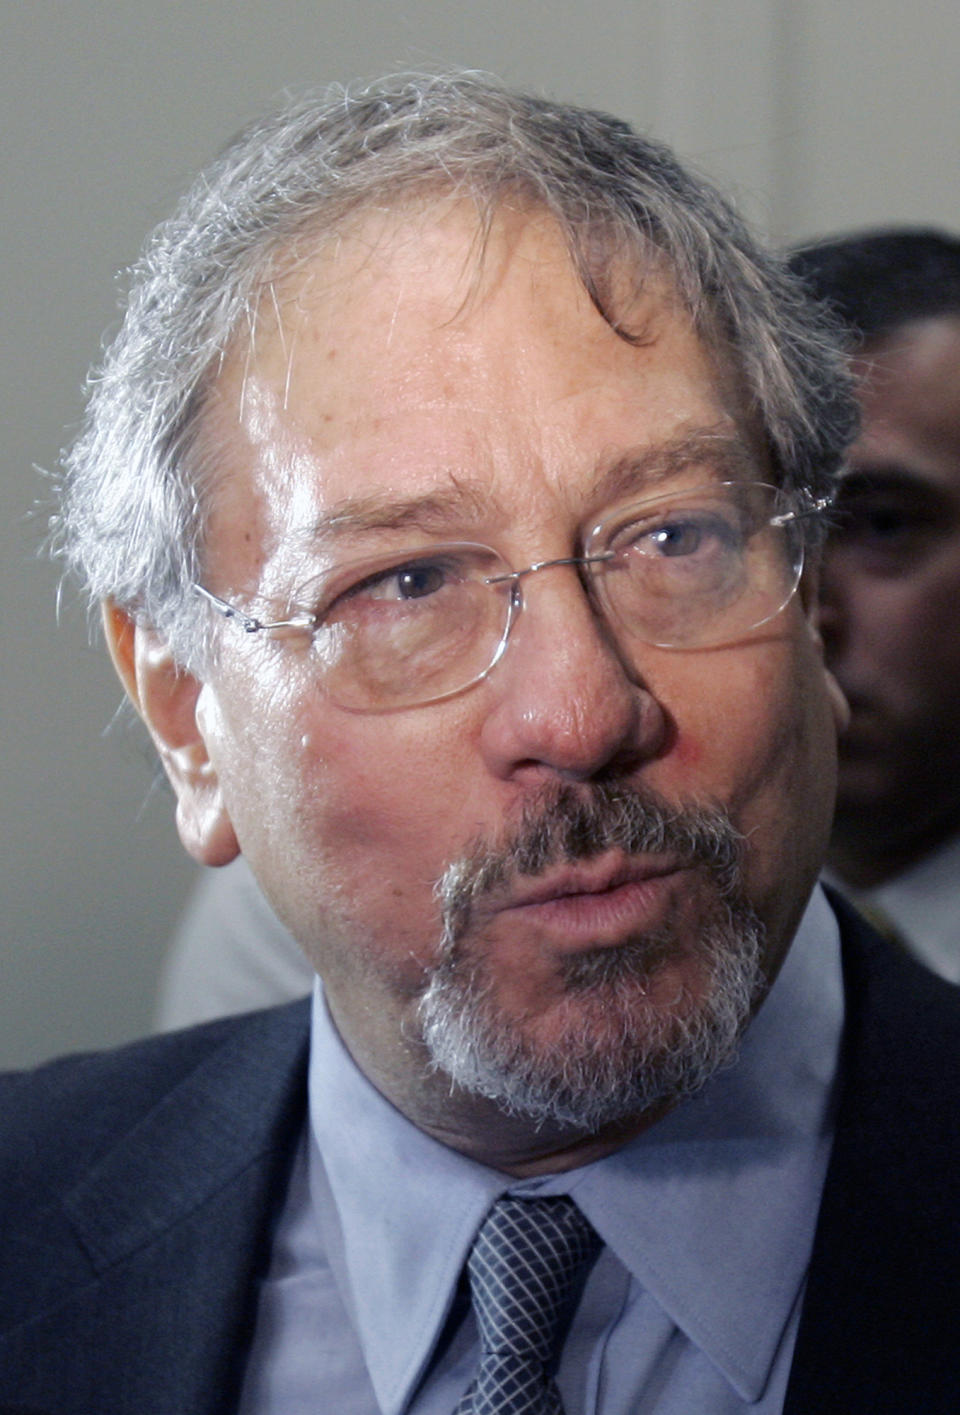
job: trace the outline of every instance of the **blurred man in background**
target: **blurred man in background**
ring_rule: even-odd
[[[828,544],[822,586],[822,625],[828,660],[850,703],[851,723],[841,742],[838,803],[828,865],[842,885],[920,959],[951,981],[960,981],[960,240],[929,230],[893,229],[831,239],[797,252],[792,261],[815,295],[828,302],[850,328],[863,424],[839,492],[837,526]]]

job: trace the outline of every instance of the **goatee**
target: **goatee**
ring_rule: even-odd
[[[673,809],[652,792],[598,784],[586,789],[563,788],[547,793],[527,807],[517,828],[500,842],[479,842],[444,872],[437,888],[443,911],[444,931],[440,955],[419,1005],[420,1030],[434,1069],[466,1092],[490,1099],[506,1113],[535,1123],[591,1133],[697,1091],[721,1067],[732,1060],[762,986],[763,928],[743,894],[741,838],[723,809],[696,805]],[[506,1015],[497,1000],[497,980],[470,930],[480,905],[519,877],[536,876],[557,865],[595,858],[609,850],[631,855],[669,854],[695,873],[703,899],[692,938],[688,920],[668,919],[658,930],[633,934],[618,945],[578,951],[558,960],[562,1015],[546,1041],[527,1020]],[[695,994],[683,986],[666,1002],[651,986],[668,961],[693,954],[699,983]]]

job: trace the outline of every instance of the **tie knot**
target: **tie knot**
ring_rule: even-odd
[[[552,1360],[560,1344],[587,1269],[601,1243],[589,1222],[570,1198],[562,1196],[542,1199],[501,1198],[494,1205],[478,1234],[468,1263],[473,1304],[478,1323],[483,1351],[546,1364]]]

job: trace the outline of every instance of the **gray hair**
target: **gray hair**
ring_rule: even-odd
[[[458,74],[385,80],[376,85],[301,99],[248,126],[190,187],[173,216],[157,228],[133,270],[123,326],[89,383],[87,410],[79,437],[65,457],[54,541],[94,602],[110,598],[161,632],[181,662],[198,667],[205,654],[204,610],[190,585],[202,576],[204,524],[216,469],[195,452],[206,396],[228,349],[254,314],[263,292],[311,245],[339,229],[351,214],[416,194],[447,191],[472,198],[485,230],[502,202],[512,196],[547,210],[558,221],[583,284],[603,316],[627,340],[604,296],[612,266],[622,255],[667,270],[704,340],[734,357],[749,405],[765,432],[775,474],[786,489],[807,500],[827,491],[856,422],[847,377],[832,330],[814,313],[782,263],[760,249],[726,201],[709,184],[682,168],[669,150],[610,116],[504,90],[486,77]]]

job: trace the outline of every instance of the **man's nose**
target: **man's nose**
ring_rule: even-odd
[[[523,583],[524,606],[515,625],[506,654],[487,684],[492,706],[482,726],[482,745],[489,767],[498,777],[552,773],[574,782],[626,772],[660,751],[666,734],[666,713],[626,658],[606,623],[597,615],[575,570],[570,565],[550,565]]]

